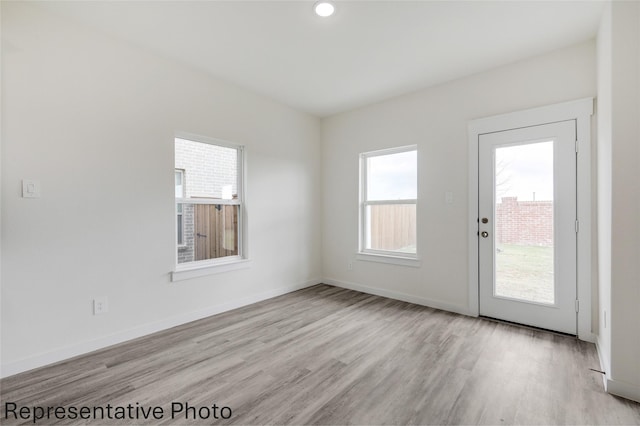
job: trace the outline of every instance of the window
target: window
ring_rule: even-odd
[[[361,180],[360,217],[360,253],[366,254],[414,259],[417,257],[416,236],[417,174],[417,150],[415,146],[411,146],[361,154],[360,159]]]
[[[184,246],[184,232],[183,209],[183,203],[176,203],[177,231],[177,242],[178,246]],[[184,170],[176,169],[175,172],[175,195],[176,199],[184,198]]]
[[[220,265],[243,259],[243,243],[242,239],[244,207],[242,179],[243,159],[243,147],[211,139],[199,137],[175,137],[175,163],[176,239],[177,270]]]

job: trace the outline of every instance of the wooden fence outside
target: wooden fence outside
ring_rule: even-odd
[[[195,244],[195,261],[202,260],[211,259],[238,254],[238,237],[237,233],[238,209],[236,205],[195,204],[194,234]]]
[[[384,250],[398,250],[415,248],[416,242],[416,204],[400,204],[396,205],[370,205],[370,239],[371,249]]]

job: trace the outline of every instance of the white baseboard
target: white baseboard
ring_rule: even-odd
[[[300,284],[277,288],[239,299],[219,304],[197,311],[182,314],[158,321],[91,340],[82,342],[2,365],[0,371],[0,377],[3,378],[78,356],[147,335],[234,309],[282,295],[321,283],[322,279],[313,279]]]
[[[635,385],[630,383],[607,379],[606,384],[606,389],[608,393],[615,395],[638,402],[640,402],[640,386]]]
[[[603,351],[600,343],[600,339],[596,339],[596,351],[598,355],[598,359],[600,360],[600,369],[606,373],[602,375],[602,384],[604,385],[604,389],[607,390],[607,376],[609,369],[609,360],[607,356]]]
[[[600,341],[596,339],[596,347],[600,363],[601,370],[605,372],[603,375],[603,384],[604,390],[608,393],[615,395],[638,402],[640,402],[640,386],[626,382],[623,382],[611,379],[608,359],[608,355],[602,351]]]
[[[459,306],[440,301],[407,294],[378,288],[370,287],[359,284],[328,278],[323,279],[324,283],[369,294],[376,295],[393,299],[430,307],[469,316],[474,316],[467,307]]]
[[[597,343],[597,337],[594,333],[588,332],[590,333],[579,333],[578,338],[580,340],[585,341],[591,343]]]
[[[599,359],[601,371],[606,372],[602,376],[603,381],[603,385],[605,392],[607,389],[607,378],[609,370],[609,365],[607,357],[607,354],[604,353],[601,348],[600,340],[596,338],[596,346],[597,354]]]

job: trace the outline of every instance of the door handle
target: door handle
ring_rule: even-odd
[[[489,234],[488,233],[487,231],[483,231],[482,233],[481,231],[481,235],[483,238],[487,238]]]

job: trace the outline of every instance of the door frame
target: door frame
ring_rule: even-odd
[[[595,336],[592,331],[592,275],[591,271],[592,257],[592,190],[591,171],[592,167],[591,156],[592,147],[591,138],[591,119],[594,102],[592,97],[473,120],[468,123],[469,170],[468,229],[469,313],[474,316],[479,316],[479,229],[478,225],[479,213],[479,194],[478,161],[479,135],[569,120],[576,120],[577,182],[577,216],[579,224],[577,236],[577,296],[578,324],[577,331],[579,339],[595,343]]]

